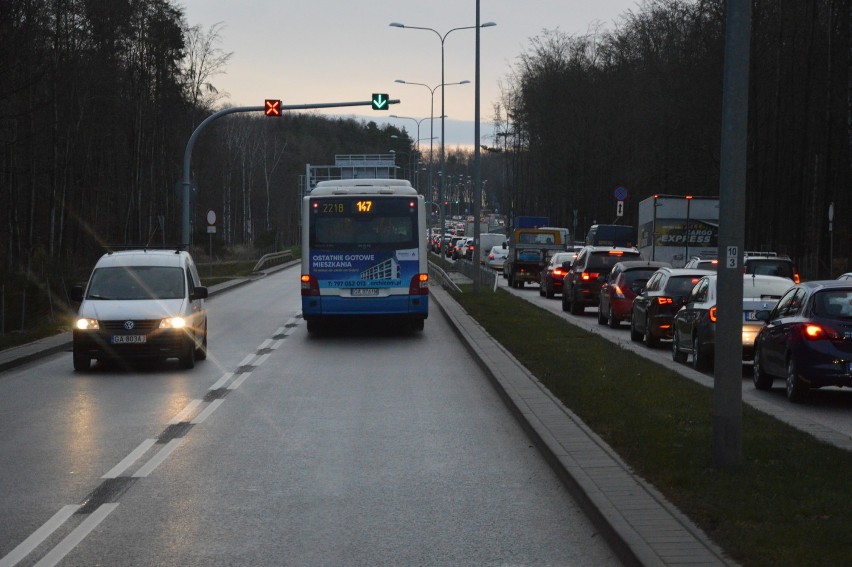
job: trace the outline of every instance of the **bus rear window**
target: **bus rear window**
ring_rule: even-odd
[[[417,212],[416,201],[409,198],[387,199],[373,199],[361,197],[342,197],[344,198],[318,199],[311,204],[310,245],[317,249],[353,246],[360,248],[414,248],[418,247],[417,230]]]

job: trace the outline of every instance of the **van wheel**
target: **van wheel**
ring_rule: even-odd
[[[200,347],[195,350],[195,360],[206,360],[207,356],[207,324],[205,321],[205,326],[203,332],[202,343]]]
[[[79,352],[75,346],[73,352],[73,364],[74,370],[79,372],[88,371],[90,367],[91,360],[87,353]]]
[[[184,351],[180,357],[179,355],[179,363],[181,367],[185,369],[189,369],[194,368],[195,364],[195,345],[193,339],[186,340]]]

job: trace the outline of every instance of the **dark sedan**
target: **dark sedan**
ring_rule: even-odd
[[[618,328],[622,320],[630,320],[632,313],[632,306],[634,298],[641,292],[653,274],[660,268],[670,267],[670,263],[655,261],[625,261],[616,264],[601,287],[598,317],[598,324],[608,324],[610,328]]]
[[[852,282],[839,280],[803,282],[791,288],[771,311],[759,311],[755,316],[765,323],[756,337],[753,376],[755,388],[763,390],[771,389],[775,377],[785,378],[787,398],[793,402],[804,401],[810,388],[829,386],[841,386],[852,387]]]
[[[681,268],[662,268],[655,273],[647,283],[644,289],[633,301],[631,319],[631,340],[636,341],[644,341],[648,347],[658,346],[660,339],[672,339],[672,321],[675,314],[684,303],[691,290],[701,277],[714,273],[710,270]]]

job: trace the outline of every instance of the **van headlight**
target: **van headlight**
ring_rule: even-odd
[[[159,327],[161,329],[180,329],[185,327],[187,323],[185,318],[181,317],[172,317],[161,320]]]
[[[80,330],[99,330],[99,325],[98,320],[89,318],[78,318],[75,323],[75,327]]]

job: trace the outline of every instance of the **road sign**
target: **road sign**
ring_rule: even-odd
[[[616,214],[617,217],[623,217],[624,209],[624,201],[620,199],[617,203],[617,207]]]
[[[739,254],[737,246],[728,246],[726,252],[726,267],[732,269],[737,269],[738,265]]]
[[[627,189],[622,186],[618,186],[614,192],[614,196],[617,201],[623,201],[627,199],[629,194]]]
[[[372,110],[389,110],[389,95],[385,93],[374,93],[371,98],[372,106]]]
[[[206,214],[206,218],[208,226],[215,226],[217,222],[217,217],[216,213],[213,209],[209,209]]]
[[[278,117],[282,116],[281,100],[269,99],[265,99],[264,112],[266,116],[274,117]]]

